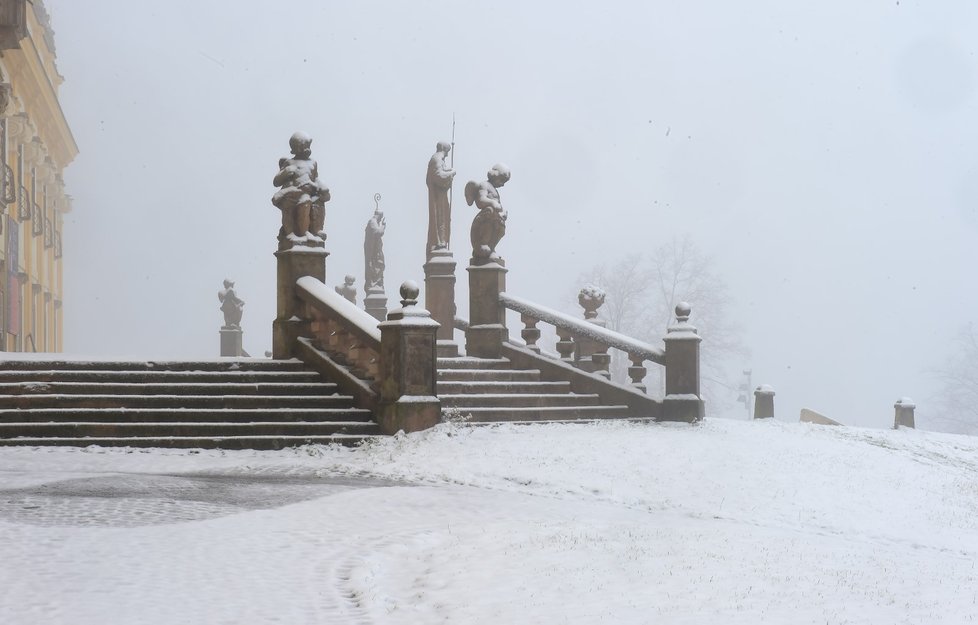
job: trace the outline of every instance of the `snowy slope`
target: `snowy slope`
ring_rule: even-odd
[[[0,448],[0,623],[680,623],[969,623],[978,619],[978,439],[908,430],[880,431],[780,423],[709,420],[697,426],[616,423],[466,428],[448,426],[355,449],[309,448],[279,452],[208,452]]]

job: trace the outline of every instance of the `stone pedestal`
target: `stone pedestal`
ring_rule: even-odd
[[[243,356],[242,340],[243,332],[240,327],[233,327],[223,326],[220,331],[220,357],[239,357]]]
[[[454,339],[454,321],[456,313],[455,292],[456,277],[455,275],[456,263],[450,250],[434,250],[424,267],[425,277],[425,307],[436,322],[440,324],[437,335],[437,349],[439,357],[457,357],[459,353],[458,345]]]
[[[775,418],[774,407],[775,390],[769,385],[760,385],[754,392],[755,401],[754,404],[754,412],[753,419]]]
[[[325,282],[326,272],[326,258],[329,254],[324,248],[296,246],[290,249],[274,252],[277,259],[277,311],[276,318],[273,322],[273,347],[272,354],[274,359],[287,359],[293,356],[293,348],[296,338],[308,334],[307,322],[302,319],[302,303],[296,294],[296,281],[302,276],[311,276]]]
[[[912,399],[905,397],[897,401],[894,406],[895,410],[894,430],[900,427],[915,428],[915,404]]]
[[[436,365],[436,338],[439,324],[431,318],[428,312],[416,306],[419,289],[414,282],[405,282],[400,289],[402,297],[402,308],[390,312],[386,321],[379,324],[381,336],[379,381],[380,401],[378,411],[378,422],[385,434],[393,434],[399,431],[412,432],[430,428],[440,422],[440,402],[436,393],[437,374]]]
[[[703,419],[705,408],[700,392],[700,338],[695,327],[688,323],[691,307],[683,301],[675,309],[677,322],[667,329],[667,334],[664,338],[665,348],[666,392],[663,402],[663,420],[693,422]]]
[[[499,300],[499,294],[505,291],[505,275],[508,271],[499,261],[476,265],[477,259],[472,258],[467,269],[469,273],[469,327],[466,331],[466,355],[479,358],[501,358],[502,344],[507,339],[507,330],[505,324],[505,308]]]
[[[378,287],[373,287],[368,291],[364,300],[364,310],[379,321],[384,321],[387,317],[387,298],[382,288]]]

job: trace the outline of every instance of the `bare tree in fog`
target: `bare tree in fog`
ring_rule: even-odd
[[[941,383],[942,391],[937,403],[938,413],[930,419],[936,429],[957,433],[978,435],[978,337],[973,326],[968,326],[959,333],[954,351],[943,364],[933,372]]]
[[[674,239],[645,253],[633,251],[610,263],[598,265],[578,278],[577,285],[593,284],[606,291],[606,302],[598,312],[611,329],[658,346],[669,325],[675,321],[675,305],[682,301],[690,302],[693,312],[690,320],[703,337],[701,364],[704,398],[714,407],[731,406],[735,383],[729,379],[726,368],[731,361],[743,359],[749,353],[741,339],[740,328],[729,315],[730,296],[725,282],[715,268],[712,259],[698,250],[690,236]],[[621,352],[613,349],[611,368],[613,380],[621,382],[627,381],[628,358]],[[646,382],[650,389],[663,389],[662,367],[650,367]]]

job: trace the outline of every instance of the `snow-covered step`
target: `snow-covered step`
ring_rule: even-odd
[[[178,436],[150,437],[26,437],[11,439],[0,439],[0,446],[44,446],[53,445],[83,447],[95,445],[100,446],[153,448],[246,449],[277,449],[314,444],[338,444],[348,446],[354,446],[378,437],[371,435],[357,435],[336,434],[328,436],[246,436],[184,437]]]
[[[479,369],[483,370],[500,369],[506,369],[511,368],[511,364],[509,360],[505,359],[488,359],[464,357],[456,358],[437,358],[437,369]]]
[[[237,359],[224,358],[209,360],[184,361],[122,360],[96,360],[49,358],[17,359],[18,354],[13,358],[0,359],[0,371],[14,370],[23,371],[52,370],[79,370],[138,371],[237,371],[245,370],[254,371],[307,371],[302,362],[296,359],[284,360],[274,360],[265,358]]]
[[[335,394],[329,395],[308,395],[292,396],[232,394],[213,395],[191,394],[101,394],[102,388],[94,388],[100,394],[40,394],[0,395],[0,409],[25,409],[136,408],[224,409],[229,408],[267,409],[298,408],[342,408],[350,405],[352,397]]]
[[[540,370],[488,369],[438,369],[438,381],[538,381],[540,377]]]
[[[491,394],[562,394],[571,392],[569,382],[550,382],[486,381],[438,381],[436,385],[439,396],[444,395],[470,394],[474,395]]]
[[[231,383],[290,382],[320,382],[319,374],[311,371],[240,370],[222,371],[157,371],[71,370],[42,369],[40,370],[8,370],[0,371],[0,384],[26,381],[39,382],[84,382],[93,384],[105,382],[110,383],[116,382],[185,383]]]
[[[459,408],[462,415],[470,417],[469,421],[474,423],[483,422],[536,421],[547,421],[622,418],[630,416],[628,406],[584,406],[562,407],[518,407],[496,408],[483,407]]]
[[[370,411],[349,406],[342,408],[299,409],[295,408],[223,409],[138,408],[79,408],[75,409],[61,408],[15,409],[0,410],[0,425],[25,422],[117,422],[122,423],[145,422],[187,422],[191,421],[221,423],[272,421],[283,423],[298,421],[370,421]]]
[[[579,406],[595,406],[601,403],[600,397],[596,394],[573,394],[569,393],[551,394],[515,393],[517,394],[441,394],[442,408],[451,407],[465,408],[470,407],[498,408],[515,407],[556,407]]]
[[[13,439],[20,437],[49,437],[72,438],[98,437],[105,438],[149,437],[174,437],[277,436],[330,436],[335,434],[354,435],[380,435],[379,425],[371,421],[361,422],[348,421],[292,422],[277,421],[240,423],[188,421],[162,423],[146,422],[122,423],[114,421],[104,422],[77,422],[65,421],[41,423],[0,423],[0,438]]]
[[[0,396],[13,395],[42,395],[53,394],[76,395],[91,393],[122,395],[251,395],[279,396],[288,395],[332,395],[338,391],[336,384],[321,382],[210,382],[192,383],[170,382],[103,382],[96,385],[83,382],[58,382],[19,381],[19,382],[0,383]]]

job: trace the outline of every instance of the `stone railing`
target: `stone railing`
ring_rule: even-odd
[[[626,353],[632,365],[629,369],[631,385],[645,392],[646,388],[643,381],[648,371],[644,365],[647,360],[660,365],[665,365],[665,352],[648,344],[594,324],[506,293],[500,293],[500,300],[507,309],[520,313],[524,327],[520,334],[529,349],[541,354],[541,350],[537,343],[542,333],[536,326],[541,321],[555,326],[558,339],[555,346],[561,360],[588,371],[610,379],[609,367],[611,358],[608,352],[609,348],[615,348]]]
[[[296,281],[296,293],[304,305],[299,316],[309,323],[309,340],[314,347],[326,353],[358,378],[367,381],[372,390],[376,391],[379,366],[381,335],[376,319],[344,298],[315,278],[305,275]]]

